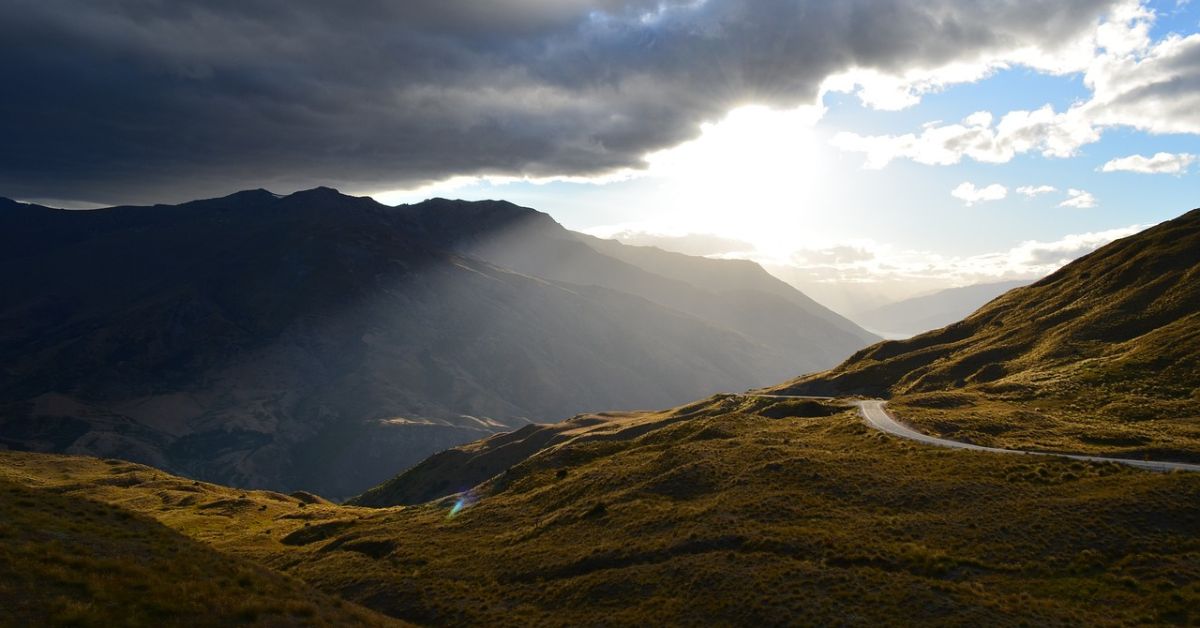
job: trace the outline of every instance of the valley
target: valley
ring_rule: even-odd
[[[199,1],[0,0],[0,448],[0,628],[603,627],[1100,628],[1200,626],[1200,207],[1200,30],[1200,1],[1180,0],[557,0]]]

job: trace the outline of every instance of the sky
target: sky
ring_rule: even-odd
[[[840,311],[951,286],[1041,276],[1100,245],[1200,205],[1200,2],[1115,0],[843,0],[724,0],[373,0],[337,5],[316,0],[47,2],[15,0],[0,5],[0,77],[16,97],[0,99],[0,195],[70,207],[181,201],[261,186],[280,193],[324,184],[394,204],[432,197],[501,198],[545,211],[571,229],[695,254],[750,258]]]

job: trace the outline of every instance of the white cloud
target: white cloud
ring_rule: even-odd
[[[1139,225],[1103,231],[1068,235],[1058,240],[1049,242],[1027,241],[1008,251],[1008,268],[1022,268],[1048,273],[1119,238],[1125,237],[1140,231],[1143,227]]]
[[[1054,43],[1043,41],[1037,44],[998,48],[936,66],[914,66],[892,71],[855,68],[830,76],[822,84],[821,94],[828,92],[854,93],[865,106],[881,110],[899,110],[918,105],[924,95],[937,92],[956,84],[979,82],[999,72],[1019,65],[1040,72],[1058,75],[1085,72],[1093,62],[1099,41],[1115,46],[1127,40],[1123,37],[1128,28],[1105,28],[1110,22],[1119,25],[1150,15],[1137,0],[1118,0],[1093,7],[1102,9],[1108,7],[1106,20],[1094,28],[1075,35],[1061,38]]]
[[[1095,198],[1090,192],[1073,188],[1068,190],[1068,198],[1059,204],[1059,207],[1065,207],[1085,209],[1094,207],[1098,204]]]
[[[920,134],[865,136],[847,132],[838,133],[830,142],[843,151],[865,153],[865,169],[880,169],[895,159],[904,158],[928,165],[949,165],[958,163],[965,157],[984,163],[1006,163],[1019,154],[1035,151],[1047,157],[1068,157],[1074,155],[1080,146],[1100,140],[1100,133],[1082,117],[1076,108],[1057,114],[1049,104],[1037,110],[1008,112],[994,127],[990,112],[975,112],[959,123],[947,125],[927,124]]]
[[[1056,187],[1048,185],[1041,185],[1039,186],[1022,186],[1017,188],[1015,192],[1031,198],[1044,194],[1052,193],[1057,191]]]
[[[979,202],[995,201],[1006,198],[1008,193],[1007,188],[999,184],[992,184],[978,189],[973,183],[967,182],[963,182],[951,191],[950,195],[964,201],[967,207]]]
[[[818,265],[837,265],[854,264],[871,261],[876,257],[872,249],[872,243],[868,242],[861,243],[846,243],[823,248],[810,248],[797,250],[790,258],[798,266]]]
[[[1085,82],[1093,91],[1093,99],[1081,106],[1089,119],[1098,126],[1125,126],[1157,134],[1177,133],[1200,134],[1200,33],[1185,37],[1171,35],[1154,45],[1127,55],[1100,55],[1085,76]]]
[[[615,240],[631,246],[654,247],[687,255],[704,256],[723,256],[752,253],[756,248],[751,242],[708,233],[665,233],[654,230],[648,230],[636,225],[613,225],[585,229],[584,233],[601,238]]]
[[[1081,147],[1099,140],[1106,127],[1127,127],[1156,134],[1175,133],[1200,134],[1200,33],[1184,37],[1172,34],[1154,43],[1149,35],[1155,14],[1136,0],[1129,0],[1119,5],[1087,38],[1063,47],[1059,59],[1033,51],[1016,62],[1050,74],[1082,72],[1085,85],[1092,91],[1091,98],[1057,113],[1050,104],[1034,110],[1014,110],[1003,115],[995,126],[991,112],[976,112],[957,124],[928,123],[919,134],[866,136],[845,132],[837,134],[831,142],[841,150],[865,154],[864,168],[880,169],[899,157],[930,165],[951,165],[967,158],[986,163],[1006,163],[1022,153],[1036,152],[1046,157],[1063,158],[1075,156]]]
[[[928,289],[1012,279],[1030,279],[1044,276],[1116,239],[1134,234],[1143,229],[1142,224],[1127,227],[1069,235],[1050,241],[1027,240],[1005,250],[969,256],[948,256],[929,251],[896,249],[893,245],[866,240],[847,242],[820,249],[806,249],[798,251],[786,260],[759,259],[765,265],[774,269],[786,268],[790,280],[802,286],[854,284],[874,284],[881,287],[922,286]]]
[[[872,70],[856,69],[830,77],[822,85],[822,92],[854,92],[863,104],[874,109],[892,111],[904,109],[918,104],[924,94],[936,92],[956,83],[975,83],[987,77],[1004,64],[1000,59],[988,62],[956,62],[933,69],[913,68],[898,74],[890,74]]]
[[[1103,172],[1114,172],[1157,173],[1182,174],[1186,172],[1191,163],[1196,160],[1196,156],[1188,153],[1174,153],[1160,152],[1150,157],[1147,157],[1137,154],[1111,160],[1107,162],[1099,169]]]

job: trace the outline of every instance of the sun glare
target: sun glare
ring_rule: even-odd
[[[820,107],[810,106],[784,111],[748,105],[733,111],[719,122],[704,125],[698,139],[647,157],[649,176],[658,181],[655,197],[661,211],[653,227],[661,230],[717,233],[751,242],[763,253],[785,253],[797,248],[797,233],[814,232],[813,212],[805,211],[830,190],[829,171],[825,166],[824,145],[813,128],[821,113]],[[804,229],[793,229],[803,223]]]

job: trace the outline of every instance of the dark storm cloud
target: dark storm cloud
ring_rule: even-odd
[[[9,0],[0,5],[0,142],[0,195],[120,202],[181,199],[251,186],[298,187],[325,183],[358,190],[408,186],[459,174],[584,175],[639,164],[642,154],[695,136],[699,124],[745,102],[788,106],[811,101],[824,77],[855,66],[888,70],[928,66],[1022,44],[1053,45],[1091,26],[1111,0],[962,1],[842,0],[659,2],[633,0],[365,0],[343,4],[317,0],[250,0],[189,3],[160,0]]]

